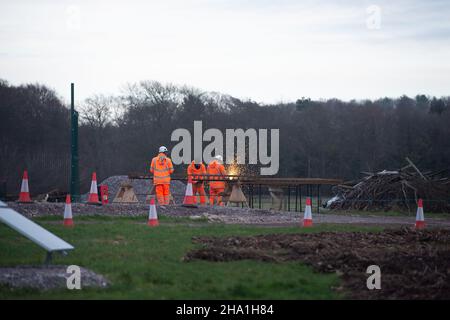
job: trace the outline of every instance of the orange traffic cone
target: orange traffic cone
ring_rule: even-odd
[[[66,196],[66,200],[64,212],[64,221],[63,225],[67,227],[71,227],[74,226],[72,215],[71,199],[70,194],[67,194]]]
[[[150,201],[149,216],[147,225],[151,227],[154,227],[159,225],[156,208],[155,201],[155,197],[153,196],[151,196]]]
[[[92,180],[91,184],[90,191],[87,204],[99,204],[99,199],[98,194],[97,183],[96,172],[93,172],[92,176]]]
[[[23,203],[32,203],[32,201],[30,195],[28,183],[28,174],[27,170],[24,170],[20,193],[18,202]]]
[[[186,191],[183,203],[183,206],[188,207],[197,207],[196,202],[196,198],[193,194],[192,179],[189,175],[188,179],[187,188],[186,186]]]
[[[422,199],[418,199],[418,206],[416,216],[415,228],[417,229],[421,229],[425,228],[425,224],[423,208],[423,201]]]
[[[311,200],[308,196],[306,199],[306,203],[303,222],[303,227],[311,227],[313,223],[312,220],[311,201]]]

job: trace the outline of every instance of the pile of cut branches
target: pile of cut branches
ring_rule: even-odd
[[[387,211],[392,210],[413,212],[417,206],[417,200],[421,197],[424,201],[424,210],[429,212],[450,213],[450,179],[442,175],[448,170],[441,170],[437,172],[421,172],[407,157],[408,165],[396,171],[382,171],[377,173],[361,172],[366,176],[355,183],[350,183],[336,186],[333,190],[336,195],[335,200],[328,206],[332,209],[355,210],[382,210]]]

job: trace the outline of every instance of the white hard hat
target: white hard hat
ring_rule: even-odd
[[[160,148],[159,146],[159,152],[162,153],[169,151],[168,150],[165,146],[161,146]]]
[[[222,162],[223,162],[223,157],[220,155],[218,155],[213,158],[219,161]]]

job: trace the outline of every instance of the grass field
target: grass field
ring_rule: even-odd
[[[291,233],[316,232],[330,230],[336,231],[381,230],[374,228],[335,225],[322,225],[309,229],[293,227],[258,227],[212,224],[203,220],[197,221],[181,218],[160,217],[160,227],[150,229],[145,223],[146,218],[92,217],[78,217],[75,228],[69,229],[63,227],[59,218],[49,217],[34,220],[76,247],[68,256],[55,256],[54,264],[74,264],[88,268],[107,277],[113,283],[108,289],[61,290],[45,292],[29,290],[11,290],[5,287],[0,287],[0,299],[16,298],[109,299],[329,299],[346,298],[332,290],[332,286],[338,286],[340,281],[336,274],[324,274],[314,273],[311,268],[297,262],[281,263],[264,263],[250,260],[221,263],[201,261],[185,262],[181,260],[186,252],[197,246],[190,241],[193,236],[206,236],[251,235],[273,233]],[[28,240],[1,223],[0,228],[0,266],[33,265],[43,263],[44,251]]]

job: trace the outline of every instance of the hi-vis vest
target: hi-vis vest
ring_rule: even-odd
[[[209,175],[213,175],[217,176],[222,175],[226,175],[226,172],[223,164],[218,163],[215,159],[208,165],[207,172]],[[224,189],[225,187],[225,182],[223,181],[212,181],[219,178],[220,177],[218,177],[210,177],[210,188],[217,189]]]
[[[164,153],[159,153],[158,156],[154,157],[151,162],[150,171],[153,175],[153,185],[162,184],[170,184],[170,176],[174,170],[172,162],[170,158],[168,158]]]
[[[193,183],[202,182],[204,179],[204,175],[206,175],[206,168],[204,164],[202,162],[198,170],[195,166],[195,162],[193,160],[192,163],[188,166],[187,173],[189,175],[192,177],[192,181]]]

